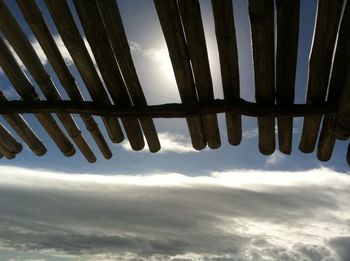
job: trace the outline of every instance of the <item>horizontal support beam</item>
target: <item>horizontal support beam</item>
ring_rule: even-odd
[[[183,118],[191,116],[200,116],[204,115],[228,112],[234,112],[245,116],[260,117],[273,116],[271,117],[284,116],[300,117],[316,115],[333,114],[337,112],[337,105],[325,102],[318,104],[273,105],[252,103],[239,98],[235,98],[229,101],[227,100],[216,100],[194,104],[169,104],[129,107],[123,107],[116,105],[99,104],[99,103],[88,101],[81,102],[71,101],[0,101],[0,114],[6,114],[21,113],[19,114],[46,112],[55,113],[89,114],[99,116],[109,116],[137,118],[143,117],[158,118]]]

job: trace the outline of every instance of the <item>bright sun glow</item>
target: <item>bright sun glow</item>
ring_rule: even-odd
[[[159,67],[162,72],[166,78],[170,79],[174,79],[174,74],[169,54],[166,48],[157,49],[155,48],[150,48],[152,49],[145,50],[144,55],[148,58],[155,63],[159,64]]]

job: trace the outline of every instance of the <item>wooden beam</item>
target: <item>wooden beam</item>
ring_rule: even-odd
[[[254,71],[255,79],[255,97],[258,104],[275,104],[275,63],[274,58],[275,54],[274,49],[274,0],[249,0],[249,14],[251,26]],[[275,119],[272,117],[259,117],[258,120],[259,144],[259,149],[261,153],[267,155],[272,154],[275,150]]]
[[[154,0],[154,2],[158,16],[168,49],[181,99],[184,104],[194,104],[198,102],[198,98],[196,93],[195,86],[190,63],[190,60],[184,34],[182,27],[180,16],[176,0],[171,0],[167,1],[161,0]],[[206,147],[207,141],[204,131],[202,118],[198,117],[190,117],[186,118],[191,138],[192,145],[195,149],[200,150]]]
[[[298,48],[299,24],[300,0],[276,0],[277,12],[277,40],[276,63],[276,100],[277,104],[294,104],[295,80],[297,60]],[[293,122],[293,117],[277,117],[278,129],[279,150],[283,153],[290,154],[292,150]]]
[[[61,100],[61,97],[50,76],[46,71],[33,47],[12,14],[3,2],[3,0],[0,0],[0,16],[2,17],[0,20],[0,29],[16,52],[42,91],[47,98],[51,100]],[[84,156],[88,161],[92,163],[96,161],[96,157],[82,135],[80,130],[71,115],[67,114],[59,114],[57,116],[67,131],[67,132]]]
[[[218,48],[221,74],[224,98],[229,100],[240,97],[240,85],[239,72],[238,55],[233,10],[232,0],[219,0],[221,1],[211,0],[215,26],[215,31]],[[240,115],[233,113],[225,113],[228,140],[231,145],[239,145],[242,138],[242,121]]]
[[[0,36],[0,65],[3,70],[18,93],[24,101],[31,101],[38,100],[39,98],[33,86],[20,67],[15,58],[2,38]],[[53,117],[47,112],[42,112],[35,115],[38,120],[56,144],[62,153],[66,156],[71,156],[75,153],[75,149],[57,124]]]
[[[8,153],[4,156],[15,155],[22,151],[23,147],[22,146],[12,135],[0,122],[0,142],[5,149],[5,152]],[[13,156],[10,156],[10,157],[11,158]]]
[[[105,84],[114,103],[123,106],[132,106],[132,102],[126,88],[121,75],[111,46],[108,37],[98,6],[96,2],[97,1],[73,0],[74,4],[78,13],[81,22],[87,39],[94,55],[96,62]],[[121,118],[122,123],[132,149],[137,151],[144,149],[144,140],[141,128],[138,119],[127,119]]]
[[[37,136],[21,115],[15,114],[11,114],[7,115],[3,115],[4,118],[10,125],[15,131],[24,141],[28,146],[37,156],[41,156],[45,154],[47,150],[45,146],[42,142]],[[8,101],[3,92],[1,90],[0,93],[0,101]]]
[[[137,107],[123,107],[116,105],[109,105],[86,101],[84,102],[62,101],[14,101],[0,102],[0,114],[23,113],[36,113],[44,111],[49,112],[73,113],[77,114],[84,113],[99,116],[111,116],[131,118],[145,117],[156,118],[180,118],[200,116],[219,113],[232,112],[242,115],[253,117],[275,117],[279,116],[298,117],[329,114],[335,114],[338,108],[337,104],[325,102],[318,104],[304,104],[284,105],[260,104],[249,102],[239,98],[231,100],[216,100],[194,104],[173,104],[153,105]]]
[[[326,97],[327,90],[336,38],[338,30],[339,22],[343,6],[343,0],[334,1],[324,0],[319,0],[318,3],[313,42],[309,63],[308,85],[307,92],[306,102],[312,104],[323,102]],[[314,151],[315,146],[319,132],[319,129],[322,117],[320,116],[315,116],[311,117],[306,117],[304,120],[302,132],[299,147],[300,150],[305,153],[310,153]]]
[[[128,42],[121,17],[116,0],[104,0],[102,1],[98,0],[97,2],[104,22],[113,51],[117,60],[130,96],[134,105],[137,106],[147,106],[147,102],[140,83],[132,58]],[[140,118],[139,120],[149,148],[150,152],[156,152],[160,150],[160,144],[156,129],[153,120],[149,118]]]
[[[342,95],[342,90],[344,89],[347,75],[349,73],[350,63],[350,30],[349,32],[350,24],[350,5],[347,1],[344,11],[338,35],[336,50],[334,56],[332,70],[327,98],[327,101],[339,104],[340,99]],[[336,141],[335,128],[336,121],[337,119],[335,115],[326,115],[323,119],[317,150],[317,156],[319,160],[324,161],[328,161],[331,157],[334,146]]]
[[[57,0],[45,0],[47,6],[59,33],[77,68],[85,84],[92,99],[95,101],[106,104],[111,104],[106,91],[98,74],[82,38],[76,25],[70,10],[65,0],[55,1]],[[122,142],[124,138],[123,133],[117,119],[110,117],[103,117],[102,119],[108,132],[110,138],[114,143],[118,143]]]
[[[23,14],[25,19],[31,28],[40,45],[57,75],[62,85],[65,89],[70,98],[74,101],[83,101],[83,97],[73,77],[65,63],[63,58],[52,36],[38,6],[34,0],[17,0],[17,3]],[[112,153],[105,140],[95,120],[89,115],[82,114],[81,117],[83,121],[105,158],[108,159],[112,157]]]
[[[213,100],[214,98],[213,87],[209,64],[208,55],[202,20],[200,6],[198,0],[179,0],[179,8],[182,20],[190,57],[198,97],[200,102]],[[203,117],[203,125],[208,144],[211,149],[215,149],[221,146],[220,136],[217,118],[215,114],[214,114]]]

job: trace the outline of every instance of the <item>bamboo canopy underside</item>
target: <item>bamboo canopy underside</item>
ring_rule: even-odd
[[[306,99],[304,104],[294,104],[299,37],[300,0],[248,0],[248,12],[251,37],[247,45],[251,46],[256,102],[248,102],[240,97],[240,71],[238,59],[236,27],[234,20],[234,2],[230,0],[212,0],[212,9],[224,98],[220,100],[214,98],[213,83],[200,4],[200,0],[154,0],[154,5],[169,53],[181,102],[168,104],[148,105],[134,64],[119,8],[116,0],[72,0],[83,31],[76,23],[70,6],[66,0],[45,0],[45,4],[61,38],[92,100],[85,102],[82,86],[78,85],[63,57],[39,5],[33,0],[16,0],[25,22],[37,40],[55,74],[51,75],[44,66],[26,34],[26,30],[4,1],[0,0],[0,67],[21,100],[9,100],[4,89],[0,91],[0,113],[11,129],[0,123],[0,157],[12,159],[23,150],[22,141],[36,156],[42,156],[49,149],[22,115],[32,113],[64,156],[72,156],[79,151],[91,164],[97,160],[96,154],[76,123],[76,117],[80,117],[85,127],[105,159],[113,157],[108,142],[121,143],[126,136],[132,149],[136,151],[143,150],[146,141],[150,152],[154,153],[162,149],[153,118],[185,118],[193,147],[197,150],[219,148],[222,143],[217,115],[224,112],[228,144],[238,146],[242,139],[242,116],[257,117],[259,150],[262,154],[269,155],[275,152],[276,148],[285,154],[292,154],[293,122],[294,117],[303,117],[304,121],[300,135],[299,150],[305,153],[315,152],[320,161],[330,160],[336,140],[346,141],[350,136],[350,20],[349,1],[318,0],[313,41],[310,53]],[[58,84],[66,91],[69,100],[62,98]],[[93,58],[84,43],[84,36],[91,47]],[[350,146],[345,159],[350,163]],[[103,126],[99,125],[95,117],[101,117]],[[40,98],[37,87],[41,90],[44,96]],[[103,136],[104,128],[109,137]],[[19,64],[15,52],[23,64]]]

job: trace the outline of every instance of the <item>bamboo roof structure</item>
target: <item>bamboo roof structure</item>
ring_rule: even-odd
[[[336,140],[346,141],[350,135],[350,1],[318,0],[317,12],[312,46],[309,60],[307,93],[305,104],[294,104],[296,73],[299,38],[300,0],[248,0],[248,9],[251,33],[251,44],[255,85],[255,102],[244,101],[240,96],[240,71],[238,60],[237,42],[232,0],[212,0],[212,8],[224,98],[220,100],[214,98],[213,86],[199,0],[154,0],[155,8],[167,46],[181,100],[179,104],[148,105],[132,58],[130,48],[116,0],[72,0],[95,60],[96,66],[84,42],[71,10],[66,0],[45,0],[45,4],[61,38],[69,53],[91,97],[91,101],[85,101],[81,89],[65,62],[39,6],[35,0],[15,0],[25,20],[40,45],[56,75],[50,75],[39,58],[20,23],[4,1],[0,0],[0,67],[22,100],[8,100],[4,92],[0,90],[0,113],[12,129],[8,129],[0,123],[0,155],[12,160],[21,150],[23,141],[35,155],[42,156],[49,149],[24,118],[22,114],[32,113],[62,153],[68,157],[74,155],[77,148],[89,163],[95,162],[98,151],[93,151],[72,116],[78,114],[105,159],[113,157],[106,138],[119,144],[126,136],[132,149],[136,151],[142,150],[147,142],[149,150],[154,153],[162,149],[153,118],[185,118],[194,150],[201,150],[207,147],[215,149],[221,146],[220,134],[217,113],[225,113],[227,140],[230,145],[239,145],[242,139],[242,115],[256,117],[258,125],[259,152],[268,156],[278,148],[283,154],[292,154],[293,117],[304,117],[299,146],[300,151],[307,153],[317,150],[317,158],[321,161],[328,161],[331,157]],[[17,54],[32,77],[28,78],[12,51]],[[61,84],[70,100],[64,100],[56,84]],[[35,84],[40,88],[45,98],[39,98]],[[94,117],[101,117],[104,126],[99,126]],[[102,128],[106,128],[109,137],[104,137]],[[346,158],[350,164],[350,148]],[[22,139],[17,141],[12,132]],[[59,82],[52,81],[53,77],[57,77]]]

